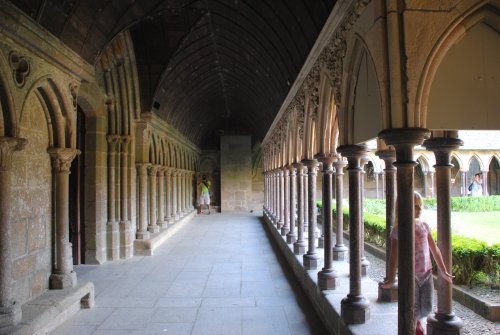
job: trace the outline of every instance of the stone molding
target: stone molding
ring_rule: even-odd
[[[6,137],[0,136],[0,171],[9,171],[12,167],[12,157],[14,152],[23,150],[28,142],[27,140],[22,138]]]

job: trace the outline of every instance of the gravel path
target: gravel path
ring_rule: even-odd
[[[454,301],[453,304],[453,311],[464,323],[461,334],[470,335],[500,335],[500,322],[495,323],[483,318],[466,307]],[[379,259],[366,251],[364,251],[370,263],[370,267],[368,270],[368,276],[375,281],[379,282],[382,281],[385,276],[385,262]],[[497,302],[500,301],[500,290],[493,290],[485,288],[476,288],[472,291],[477,295],[488,296],[488,300]],[[434,308],[435,308],[437,301],[435,293],[434,296]]]

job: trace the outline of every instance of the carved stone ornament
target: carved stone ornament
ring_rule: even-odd
[[[52,159],[52,165],[55,172],[69,172],[70,170],[71,164],[74,158],[81,153],[80,150],[72,148],[48,148],[47,151]]]
[[[18,51],[11,51],[9,55],[9,61],[12,71],[14,81],[18,87],[23,87],[26,81],[26,77],[30,74],[30,64],[28,60],[23,56],[19,55]]]
[[[72,102],[74,110],[76,111],[77,109],[77,101],[79,85],[76,83],[70,83],[69,86],[69,90],[72,98]]]
[[[14,152],[22,150],[27,145],[27,140],[22,138],[4,137],[0,135],[0,171],[9,171],[12,167],[12,157]]]

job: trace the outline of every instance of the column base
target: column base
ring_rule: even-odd
[[[350,324],[361,324],[366,322],[370,317],[369,301],[363,296],[353,296],[349,294],[348,296],[341,301],[341,316],[345,323]]]
[[[337,275],[335,271],[333,270],[323,270],[319,272],[318,273],[318,288],[321,290],[332,290],[336,288],[336,281]]]
[[[7,327],[13,326],[21,322],[22,318],[22,311],[21,306],[14,303],[10,305],[5,307],[0,308],[0,329]]]
[[[287,244],[292,244],[296,242],[296,240],[297,236],[294,234],[289,232],[286,236]]]
[[[335,246],[332,250],[333,260],[338,261],[344,261],[348,259],[348,248],[344,246]]]
[[[281,229],[282,228],[284,223],[279,218],[278,221],[277,220],[276,225],[277,229]]]
[[[136,238],[139,239],[149,239],[150,237],[150,232],[148,231],[140,231],[136,233]]]
[[[69,273],[59,274],[51,274],[49,278],[49,285],[50,289],[62,289],[71,288],[75,286],[76,286],[77,280],[76,273],[73,271]]]
[[[117,221],[111,221],[107,223],[107,236],[108,248],[107,255],[109,260],[118,260],[120,257],[120,230],[119,225]]]
[[[398,286],[399,285],[395,284],[390,288],[386,289],[379,286],[378,289],[378,301],[385,302],[393,302],[398,301]]]
[[[362,264],[361,269],[361,275],[362,277],[366,277],[367,276],[367,272],[369,267],[369,265]]]
[[[151,233],[155,233],[159,232],[160,228],[159,230],[159,227],[156,225],[152,226],[148,226],[148,231]]]
[[[165,221],[159,221],[158,223],[157,221],[157,226],[161,228],[159,229],[164,229],[168,228],[168,223]]]
[[[294,255],[302,255],[306,253],[306,249],[307,245],[305,241],[298,241],[293,244]]]
[[[443,314],[433,313],[428,316],[427,321],[427,335],[458,335],[461,333],[460,331],[463,326],[463,321],[459,318],[453,313],[449,314]]]
[[[127,220],[128,221],[121,221],[119,226],[120,228],[120,258],[125,259],[131,258],[133,255],[133,234],[131,226],[131,222]]]
[[[319,237],[318,240],[318,248],[324,248],[324,244],[325,238],[324,240],[324,235],[323,235]]]
[[[289,232],[291,230],[287,227],[283,226],[282,228],[281,226],[281,234],[282,236],[286,236]]]
[[[319,256],[316,254],[318,253],[308,253],[303,256],[303,264],[305,269],[308,270],[314,270],[318,268],[319,266]]]
[[[168,225],[172,225],[174,222],[174,218],[172,217],[168,217],[166,220]]]

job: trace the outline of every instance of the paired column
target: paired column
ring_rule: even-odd
[[[345,145],[340,147],[336,150],[348,159],[349,186],[349,213],[350,219],[349,230],[350,234],[349,241],[349,267],[350,271],[349,288],[349,294],[341,302],[341,315],[344,321],[349,324],[357,324],[364,323],[370,318],[369,301],[362,295],[361,282],[361,251],[360,244],[363,240],[361,235],[362,215],[362,210],[361,206],[362,202],[362,189],[361,172],[362,174],[361,160],[367,155],[368,150],[365,146],[357,145]]]
[[[116,175],[119,168],[119,164],[118,155],[120,147],[121,137],[120,135],[107,135],[106,138],[108,142],[108,214],[107,231],[108,259],[113,260],[117,260],[120,256],[119,252],[120,250],[119,246],[120,242],[119,235],[119,227],[117,218],[118,188],[117,177]]]
[[[136,236],[137,239],[148,239],[150,235],[148,228],[148,216],[147,189],[147,173],[150,163],[140,163],[136,164],[138,176],[139,190],[139,221],[138,230]]]
[[[73,270],[72,249],[69,240],[69,178],[71,163],[80,152],[79,150],[71,148],[49,148],[48,152],[52,159],[52,165],[55,176],[55,246],[54,250],[56,255],[52,273],[49,279],[51,289],[61,289],[74,287],[77,281],[76,274]]]
[[[362,276],[367,276],[367,272],[370,265],[370,263],[366,257],[364,247],[365,230],[364,221],[364,215],[363,211],[364,205],[364,198],[365,184],[366,172],[364,171],[364,167],[368,161],[365,156],[361,161],[361,174],[360,193],[361,191],[360,198],[360,204],[361,226],[360,225],[361,230],[360,234],[361,238],[360,244],[361,266],[362,266],[361,271]]]
[[[284,178],[284,171],[280,169],[279,168],[277,172],[278,176],[278,195],[277,193],[278,199],[278,220],[277,225],[278,229],[280,229],[284,226],[285,206],[285,202],[284,195],[285,191]]]
[[[343,242],[343,174],[344,176],[343,169],[347,164],[339,155],[333,165],[335,169],[335,175],[336,181],[335,185],[336,193],[336,243],[333,249],[333,260],[345,260],[347,253],[348,249]]]
[[[335,157],[327,155],[323,155],[319,158],[322,163],[323,171],[322,189],[323,217],[324,247],[324,267],[318,274],[318,286],[320,290],[336,289],[336,279],[338,276],[333,267],[332,244],[332,179],[333,169],[332,164]]]
[[[165,171],[165,191],[166,213],[165,220],[167,224],[172,224],[174,221],[172,213],[172,194],[171,190],[172,186],[172,169],[170,168],[166,168]]]
[[[450,181],[452,165],[450,161],[450,157],[451,151],[458,149],[464,142],[457,138],[457,131],[450,132],[453,137],[432,138],[425,141],[424,146],[430,151],[434,152],[436,159],[436,163],[435,167],[436,171],[437,201],[437,230],[438,246],[441,252],[447,271],[451,274],[452,262],[451,229],[451,186]],[[462,320],[455,316],[452,310],[452,284],[447,282],[439,276],[438,278],[437,293],[438,300],[436,313],[432,314],[428,317],[427,330],[427,335],[445,335],[460,334],[460,330],[463,325]]]
[[[151,233],[155,233],[159,232],[159,228],[157,224],[157,174],[160,167],[159,165],[151,165],[148,170],[149,180],[149,207],[150,205],[149,212],[149,220],[148,231]]]
[[[130,135],[121,136],[120,159],[120,177],[121,181],[120,186],[120,193],[121,197],[120,206],[120,219],[119,223],[120,241],[120,257],[125,258],[133,257],[133,238],[131,230],[131,223],[129,219],[129,210],[131,205],[129,193],[128,173],[129,161],[129,145],[132,139]]]
[[[294,250],[294,254],[301,255],[305,253],[307,244],[304,238],[304,169],[303,164],[300,162],[294,165],[297,171],[297,208],[298,212],[297,225],[297,241],[293,244]]]
[[[316,205],[315,201],[316,189],[316,181],[318,161],[315,159],[311,160],[305,160],[303,163],[307,165],[308,175],[308,195],[306,199],[307,203],[308,213],[309,218],[308,219],[308,249],[307,253],[303,257],[303,262],[305,269],[309,270],[318,268],[319,257],[316,251],[316,240],[315,236],[316,224]]]
[[[385,258],[386,266],[386,279],[388,274],[389,259],[391,248],[391,240],[390,235],[392,228],[394,225],[396,210],[396,169],[393,164],[396,160],[396,154],[394,150],[384,150],[375,152],[385,163],[385,167],[384,171],[385,175],[385,188],[386,192],[385,196],[386,200],[386,233],[385,237],[386,243],[386,260]],[[378,300],[387,302],[398,300],[398,287],[396,282],[391,288],[387,289],[379,287],[378,292]]]
[[[414,147],[422,143],[429,130],[420,128],[397,128],[382,131],[379,136],[388,145],[392,145],[396,150],[396,161],[394,164],[397,169],[397,185],[398,241],[398,330],[399,334],[413,334],[415,327],[414,307],[415,305],[415,284],[414,225],[414,170],[417,163],[414,159]]]
[[[177,191],[178,189],[177,185],[178,185],[177,181],[178,175],[178,171],[174,169],[172,172],[172,212],[173,220],[176,221],[179,219],[178,206],[177,199],[178,195]]]
[[[157,225],[161,228],[167,228],[167,222],[165,219],[165,176],[166,170],[163,166],[159,168],[158,175],[158,218]]]
[[[13,288],[11,287],[12,277],[12,260],[11,231],[12,227],[10,215],[13,203],[12,194],[12,157],[14,152],[23,150],[27,143],[25,139],[6,137],[0,137],[0,270],[0,329],[9,326],[14,325],[20,322],[22,318],[22,312],[20,304],[16,304],[13,298]]]
[[[283,225],[281,228],[281,235],[286,236],[290,230],[290,189],[289,170],[288,166],[282,168],[283,178],[283,191],[282,195],[283,201]]]
[[[290,228],[289,232],[287,234],[287,243],[290,244],[295,243],[297,237],[296,232],[295,218],[296,208],[296,167],[293,165],[289,165],[289,186],[290,190],[289,194],[290,208],[289,212],[290,216],[289,222]]]

